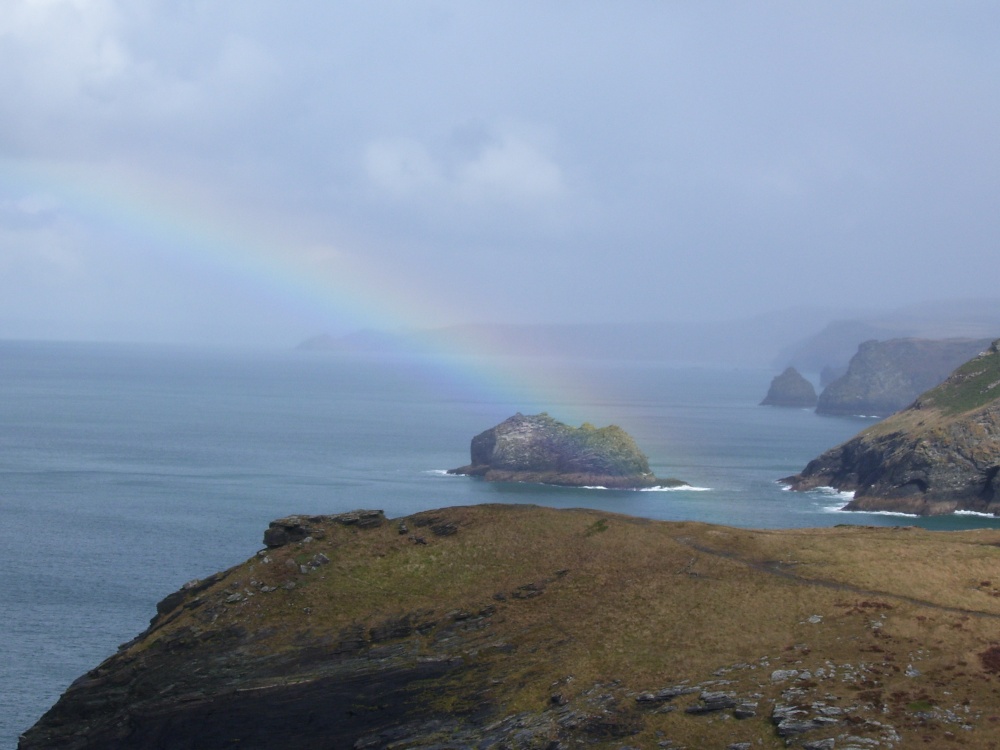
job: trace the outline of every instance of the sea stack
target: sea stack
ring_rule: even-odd
[[[817,394],[812,384],[807,380],[793,367],[787,367],[784,372],[773,378],[768,393],[760,405],[803,408],[814,408],[817,403]]]
[[[961,510],[1000,514],[1000,341],[994,341],[989,349],[957,369],[945,382],[921,395],[913,404],[811,461],[801,473],[785,479],[793,490],[808,490],[822,485],[856,493],[845,509],[861,511],[891,511],[930,515],[945,514]]]
[[[519,413],[474,437],[471,442],[471,461],[469,465],[450,470],[449,473],[480,477],[490,482],[524,482],[571,486],[596,486],[619,489],[638,489],[659,486],[683,486],[684,482],[674,479],[659,479],[653,475],[647,459],[627,432],[615,425],[597,429],[587,422],[577,429],[564,424],[544,413],[527,416]]]

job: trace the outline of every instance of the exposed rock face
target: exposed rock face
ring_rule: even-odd
[[[659,480],[652,474],[646,457],[627,433],[616,425],[598,429],[587,423],[575,429],[544,414],[526,416],[519,413],[474,437],[471,442],[471,463],[448,473],[476,476],[495,482],[528,482],[572,486],[602,486],[612,488],[640,488],[661,485],[682,485],[679,480]]]
[[[847,364],[840,366],[824,366],[820,373],[820,388],[824,389],[847,373]]]
[[[990,339],[952,339],[938,340],[903,338],[884,341],[867,341],[861,344],[850,362],[846,374],[829,384],[818,398],[817,412],[821,414],[838,415],[887,416],[911,404],[918,395],[940,383],[957,367],[990,346]]]
[[[347,526],[355,525],[361,528],[371,528],[380,526],[387,521],[382,510],[357,510],[332,517],[322,516],[291,516],[272,521],[264,533],[263,542],[269,548],[275,548],[309,539],[324,539],[325,532],[318,522],[334,520],[338,523]]]
[[[995,341],[988,350],[956,370],[944,383],[919,397],[914,404],[810,462],[801,474],[786,479],[795,490],[806,490],[822,485],[856,493],[849,510],[888,510],[929,515],[965,510],[1000,514],[1000,373],[1000,351]]]
[[[903,338],[944,339],[961,337],[973,339],[986,339],[996,336],[1000,326],[1000,311],[995,300],[983,299],[953,300],[912,304],[892,310],[868,311],[853,319],[824,322],[824,329],[782,349],[775,363],[792,365],[804,372],[819,372],[825,368],[844,369],[861,342],[876,339],[881,341]],[[820,382],[821,388],[833,379]]]
[[[812,384],[807,380],[793,367],[787,367],[785,371],[773,379],[768,392],[761,405],[806,408],[816,407],[817,402],[817,394]]]
[[[75,682],[19,743],[20,750],[223,750],[441,750],[445,748],[650,748],[803,747],[946,747],[959,732],[968,747],[993,747],[999,736],[991,675],[1000,671],[994,624],[1000,623],[1000,594],[995,576],[1000,530],[941,535],[914,529],[836,528],[782,532],[651,521],[595,511],[485,505],[423,512],[389,524],[378,512],[285,518],[270,527],[308,530],[304,537],[269,545],[241,565],[190,584],[163,601],[148,630]],[[871,577],[872,548],[887,559],[906,561]],[[783,562],[809,559],[808,571]]]

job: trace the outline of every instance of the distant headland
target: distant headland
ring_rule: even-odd
[[[921,395],[913,404],[811,461],[800,474],[785,479],[795,491],[827,486],[856,493],[846,509],[862,511],[891,511],[933,515],[965,510],[1000,515],[1000,341],[993,342],[989,349],[958,368],[945,382]]]

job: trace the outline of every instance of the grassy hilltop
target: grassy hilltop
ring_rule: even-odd
[[[150,629],[75,684],[22,742],[21,749],[173,747],[344,748],[730,748],[781,748],[788,744],[824,747],[1000,747],[1000,532],[987,530],[945,534],[904,527],[755,531],[688,523],[656,522],[595,511],[495,505],[444,509],[390,522],[374,510],[341,516],[281,519],[267,532],[268,550],[165,599]]]

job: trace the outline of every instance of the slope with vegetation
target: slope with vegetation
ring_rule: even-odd
[[[786,479],[795,490],[807,490],[821,485],[856,493],[848,510],[887,510],[937,515],[962,510],[997,514],[1000,510],[1000,392],[1000,342],[994,342],[989,349],[958,368],[945,382],[921,395],[910,407],[873,426],[810,462],[801,474]]]
[[[990,346],[990,339],[928,339],[902,338],[883,341],[867,341],[861,344],[848,366],[846,373],[829,384],[818,397],[817,410],[819,414],[844,415],[887,416],[910,405],[921,393],[941,383],[957,367]]]
[[[241,565],[192,584],[161,602],[150,629],[77,681],[21,741],[20,750],[177,747],[304,748],[716,748],[849,747],[995,747],[999,740],[1000,649],[995,638],[1000,621],[1000,530],[939,534],[914,529],[849,527],[815,530],[749,531],[691,523],[656,522],[588,510],[557,510],[526,506],[477,506],[438,510],[390,522],[378,511],[280,519],[265,534],[266,548]]]

